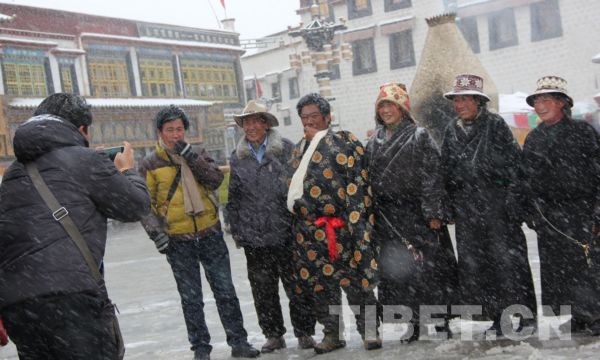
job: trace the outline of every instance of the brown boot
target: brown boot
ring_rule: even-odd
[[[282,349],[287,347],[286,346],[285,339],[282,337],[269,337],[264,345],[262,346],[261,351],[263,353],[270,353],[276,350]]]
[[[346,342],[342,339],[340,335],[336,334],[326,334],[321,342],[315,345],[314,349],[315,353],[320,354],[328,353],[346,346]]]
[[[365,350],[373,350],[382,348],[382,342],[381,337],[380,339],[378,335],[377,339],[373,340],[364,340],[363,343]]]
[[[310,349],[314,348],[316,344],[312,336],[306,335],[307,336],[302,336],[298,337],[298,347],[301,349]]]

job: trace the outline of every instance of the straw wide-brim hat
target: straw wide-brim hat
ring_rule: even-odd
[[[537,88],[532,95],[527,96],[526,101],[530,106],[534,107],[534,100],[537,95],[544,94],[561,94],[566,100],[569,106],[569,107],[573,107],[573,99],[568,95],[567,90],[567,81],[560,77],[556,76],[544,76],[537,81]]]
[[[462,74],[457,76],[454,81],[453,90],[444,94],[444,97],[448,99],[452,99],[452,97],[459,95],[475,95],[480,96],[486,100],[486,101],[490,101],[490,97],[483,92],[483,78],[479,76],[470,74]]]
[[[253,100],[249,101],[241,114],[234,115],[234,119],[237,125],[241,127],[243,126],[243,119],[251,115],[259,114],[267,123],[271,127],[275,127],[279,125],[277,118],[273,115],[268,112],[266,106]]]

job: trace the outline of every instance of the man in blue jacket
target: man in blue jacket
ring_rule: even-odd
[[[291,247],[291,217],[286,208],[287,186],[285,182],[287,163],[291,157],[293,145],[288,139],[283,138],[273,127],[279,125],[276,117],[269,113],[264,105],[251,101],[247,105],[242,114],[234,116],[236,123],[243,128],[245,135],[239,142],[231,157],[231,169],[227,210],[228,209],[232,235],[237,244],[244,247],[247,262],[248,276],[251,286],[259,324],[267,340],[261,350],[264,354],[287,347],[283,337],[285,330],[279,295],[279,280],[280,278],[289,299],[290,317],[300,348],[306,349],[315,347],[313,338],[315,321],[307,304],[303,304],[295,294],[294,263]]]

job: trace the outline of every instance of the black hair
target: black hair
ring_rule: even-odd
[[[488,99],[482,96],[478,95],[473,95],[473,98],[477,104],[479,109],[483,108],[487,108],[487,104],[489,101]]]
[[[561,93],[549,93],[547,94],[551,96],[555,99],[557,100],[561,100],[564,102],[564,106],[561,109],[561,111],[566,118],[572,118],[572,107],[567,96]]]
[[[81,126],[90,126],[92,122],[92,117],[91,108],[83,97],[75,94],[67,93],[56,93],[49,96],[42,101],[35,110],[33,115],[35,116],[48,114],[57,116],[70,122],[78,128]]]
[[[303,107],[309,105],[317,105],[321,114],[321,115],[325,116],[330,115],[331,110],[329,102],[325,98],[320,95],[316,93],[311,93],[302,97],[298,102],[296,106],[297,111],[299,116],[300,116]]]
[[[185,131],[189,126],[189,121],[185,111],[181,108],[171,104],[168,106],[161,109],[157,114],[155,118],[156,124],[156,129],[162,130],[163,125],[167,122],[169,122],[177,119],[181,119],[183,123]]]
[[[562,93],[548,93],[549,95],[558,100],[560,100],[564,101],[565,105],[563,108],[571,109],[572,107],[572,105],[570,101],[568,96]]]

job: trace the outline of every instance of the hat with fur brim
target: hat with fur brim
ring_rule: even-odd
[[[444,94],[444,98],[451,100],[454,96],[463,95],[476,95],[482,97],[486,101],[491,101],[490,97],[483,92],[483,78],[479,76],[470,74],[460,74],[462,75],[457,75],[454,81],[453,90]]]
[[[569,107],[573,107],[573,99],[568,95],[567,90],[567,82],[563,78],[556,76],[544,76],[537,81],[537,88],[532,95],[527,96],[526,100],[527,104],[533,107],[535,97],[541,94],[558,94],[563,95],[569,106]]]
[[[414,123],[415,122],[411,115],[410,102],[409,96],[407,92],[406,85],[401,83],[388,83],[380,86],[379,94],[376,100],[375,107],[375,119],[378,124],[383,125],[384,121],[380,117],[378,112],[379,106],[383,101],[388,101],[395,104],[406,114],[406,118]]]
[[[254,100],[250,100],[247,104],[243,110],[242,114],[234,115],[234,119],[237,125],[241,127],[243,126],[243,119],[249,116],[258,114],[261,118],[265,120],[267,124],[271,127],[275,127],[279,125],[277,118],[273,115],[268,112],[266,106]]]

